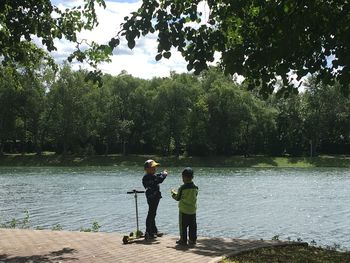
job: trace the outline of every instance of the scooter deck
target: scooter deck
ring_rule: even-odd
[[[144,236],[136,237],[124,236],[122,240],[123,242],[123,244],[129,244],[135,241],[140,240],[144,240],[145,237]]]
[[[160,233],[158,234],[157,234],[155,238],[150,239],[146,233],[146,235],[136,236],[132,235],[126,236],[128,235],[123,236],[123,240],[122,238],[123,244],[129,244],[135,242],[133,241],[142,240],[153,240],[157,238],[161,237],[165,234],[164,233]]]

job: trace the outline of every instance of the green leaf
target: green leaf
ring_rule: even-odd
[[[167,51],[169,52],[164,52],[163,55],[164,58],[169,59],[171,56],[171,52]]]
[[[134,40],[129,40],[128,42],[128,46],[131,50],[132,49],[134,48],[136,43],[135,42]]]
[[[108,45],[112,48],[114,48],[120,44],[120,40],[115,38],[113,38],[109,41]]]
[[[160,53],[158,54],[157,54],[155,58],[157,60],[155,61],[159,61],[162,57],[162,54]]]

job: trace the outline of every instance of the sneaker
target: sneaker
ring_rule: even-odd
[[[145,240],[155,239],[155,235],[154,234],[150,234],[146,232],[144,238],[145,236]]]
[[[157,232],[156,235],[157,237],[161,237],[165,234],[161,232]]]
[[[181,240],[177,240],[176,243],[178,245],[187,246],[187,242],[184,241],[180,239]]]
[[[196,241],[188,240],[188,244],[192,246],[196,245]]]
[[[149,234],[148,239],[155,239],[156,237],[157,236],[153,234]]]

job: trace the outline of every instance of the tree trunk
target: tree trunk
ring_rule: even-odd
[[[245,136],[244,136],[245,138],[244,157],[247,158],[249,157],[249,140],[248,136],[249,132],[249,124],[247,124],[246,127]]]
[[[3,140],[0,140],[0,156],[3,155],[3,151],[4,145]]]
[[[27,119],[25,115],[24,118],[24,134],[22,142],[22,146],[21,153],[23,156],[27,151]]]
[[[48,128],[48,124],[51,118],[51,116],[55,107],[56,107],[56,104],[54,104],[50,109],[48,116],[46,120],[40,136],[40,138],[39,145],[37,145],[37,149],[36,151],[38,155],[41,155],[44,143],[44,142]],[[39,134],[39,130],[36,132]],[[39,135],[37,136],[39,137]]]
[[[309,141],[310,145],[310,157],[313,157],[313,141],[311,140]]]
[[[175,149],[176,157],[179,158],[180,154],[180,144],[178,139],[175,139]]]
[[[127,154],[127,148],[128,140],[124,139],[122,141],[122,152],[123,156],[126,156]]]
[[[109,153],[109,140],[107,140],[106,144],[105,155],[108,155]]]
[[[38,155],[41,155],[39,154],[38,153],[38,148],[39,150],[38,141],[39,141],[38,138],[38,132],[36,128],[35,131],[33,139],[34,146],[35,150]],[[41,154],[41,151],[40,152]]]

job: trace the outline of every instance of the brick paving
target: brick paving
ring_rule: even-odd
[[[64,263],[68,262],[83,263],[109,263],[120,262],[124,263],[135,262],[143,262],[147,263],[160,262],[170,263],[174,262],[209,263],[220,262],[223,256],[230,255],[244,251],[262,247],[286,245],[287,243],[276,241],[264,241],[218,238],[211,238],[199,237],[196,247],[180,247],[175,244],[177,237],[169,235],[165,235],[152,241],[139,240],[125,246],[122,242],[123,234],[111,233],[95,233],[64,231],[38,230],[14,229],[0,229],[0,262],[3,263]]]

